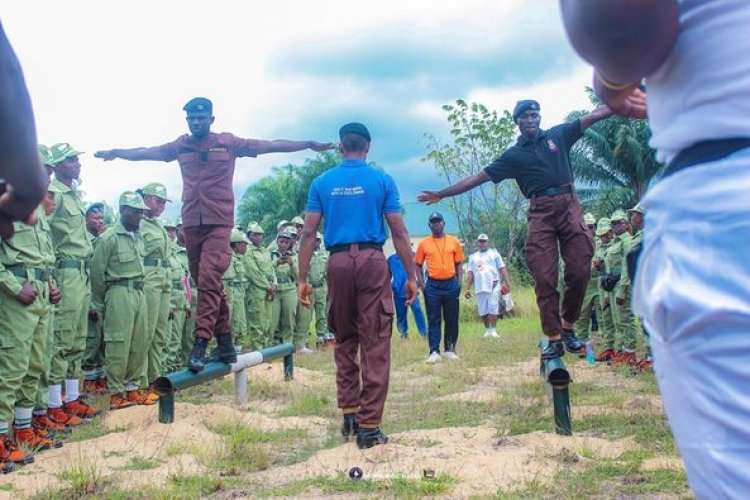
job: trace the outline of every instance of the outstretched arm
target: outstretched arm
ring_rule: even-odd
[[[32,107],[20,64],[0,23],[0,177],[3,181],[0,185],[0,237],[11,237],[13,233],[13,221],[22,220],[32,223],[34,219],[34,211],[45,194],[48,181],[46,174],[40,163]]]
[[[595,67],[594,90],[615,113],[625,116],[646,118],[645,93],[638,87],[641,80],[660,66],[671,52],[678,35],[678,20],[679,10],[676,0],[561,0],[560,4],[565,27],[572,45],[580,56]]]
[[[438,203],[442,198],[454,196],[468,191],[486,182],[491,181],[490,176],[483,170],[475,174],[466,178],[440,191],[422,191],[417,198],[420,202],[431,204]]]
[[[608,106],[604,105],[596,108],[587,114],[580,118],[581,132],[585,131],[588,128],[597,122],[610,116],[614,113],[612,111]]]
[[[313,141],[296,141],[279,139],[277,140],[261,140],[257,141],[257,154],[262,154],[280,152],[294,152],[309,149],[316,151],[323,151],[333,149],[334,145],[331,143],[321,143]]]
[[[164,161],[164,155],[159,147],[138,147],[140,148],[103,150],[96,152],[94,156],[102,159],[106,161],[110,161],[118,158],[131,161]]]

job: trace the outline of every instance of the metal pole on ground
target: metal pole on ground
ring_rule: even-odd
[[[570,409],[569,388],[571,381],[570,373],[561,357],[548,360],[541,360],[540,365],[540,373],[547,387],[547,393],[550,398],[553,405],[555,428],[556,433],[562,435],[572,435],[572,430]],[[549,342],[546,337],[539,342],[540,349],[545,349]]]

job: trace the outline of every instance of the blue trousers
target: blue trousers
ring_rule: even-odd
[[[458,336],[460,282],[455,278],[450,280],[440,280],[428,279],[424,292],[426,306],[428,318],[428,332],[430,352],[440,352],[440,345],[442,321],[445,320],[444,345],[445,351],[455,351]]]
[[[402,337],[406,337],[408,334],[408,309],[405,302],[407,297],[399,297],[394,294],[394,300],[397,319],[397,328]],[[420,337],[425,337],[427,334],[427,327],[419,299],[418,298],[410,305]]]

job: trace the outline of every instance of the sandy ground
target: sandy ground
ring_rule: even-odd
[[[132,408],[104,415],[103,426],[115,432],[83,442],[66,444],[62,449],[46,451],[38,455],[36,463],[0,478],[0,498],[16,498],[65,487],[69,483],[59,477],[60,472],[76,467],[91,469],[121,487],[132,488],[147,484],[154,486],[165,484],[171,475],[216,474],[202,467],[199,457],[222,445],[222,438],[210,429],[219,422],[235,422],[257,430],[271,431],[283,428],[305,429],[309,435],[324,440],[329,432],[330,421],[323,418],[278,417],[274,414],[283,406],[283,396],[300,387],[313,387],[327,381],[317,372],[296,367],[294,387],[284,383],[280,364],[252,368],[248,375],[257,388],[271,387],[279,397],[234,408],[229,403],[231,396],[221,396],[222,404],[202,404],[176,403],[176,420],[171,426],[158,423],[156,406]],[[414,430],[390,435],[390,445],[361,451],[352,442],[320,451],[304,462],[251,474],[246,478],[258,487],[283,485],[293,480],[321,476],[345,476],[353,465],[360,467],[367,479],[386,480],[396,477],[420,479],[425,468],[460,480],[450,496],[491,495],[502,489],[518,488],[533,480],[546,483],[561,466],[603,458],[615,458],[625,451],[639,448],[630,438],[616,441],[581,435],[565,437],[543,432],[512,436],[498,436],[495,427],[459,427],[428,430]],[[493,401],[500,385],[538,381],[538,361],[530,360],[517,365],[482,371],[469,390],[440,398],[455,401]],[[624,378],[601,366],[589,366],[579,362],[574,369],[575,382],[632,388],[636,382]],[[653,414],[663,411],[658,397],[636,396],[626,404]],[[644,462],[644,469],[681,470],[682,462],[677,458],[656,457]],[[133,458],[151,459],[158,466],[147,470],[123,470]],[[612,412],[604,404],[574,407],[574,415]],[[430,375],[410,379],[409,384],[426,381]],[[521,404],[530,406],[538,402],[527,397]],[[12,491],[2,491],[2,486],[12,484]]]

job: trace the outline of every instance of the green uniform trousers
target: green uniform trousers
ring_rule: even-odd
[[[47,282],[35,280],[31,282],[38,293],[36,300],[28,306],[24,306],[11,295],[4,291],[0,292],[0,422],[12,422],[14,417],[14,407],[31,408],[35,407],[39,380],[43,373],[47,346],[49,321],[51,308],[49,302],[49,288]]]
[[[296,347],[301,347],[310,344],[310,328],[313,315],[313,307],[304,307],[298,300],[297,305],[295,321],[295,328],[293,342]],[[315,345],[314,340],[312,345]]]
[[[184,365],[182,339],[187,314],[185,308],[179,308],[175,310],[173,318],[168,321],[167,350],[165,365],[165,372],[167,373],[179,370]]]
[[[613,293],[604,291],[600,286],[600,293],[599,297],[601,310],[601,314],[598,318],[599,325],[604,343],[605,350],[615,348],[615,343],[618,335],[617,332],[617,322],[615,318],[615,306]],[[609,305],[605,304],[608,298],[610,301]]]
[[[279,289],[277,294],[272,303],[271,310],[271,328],[274,332],[271,338],[272,344],[287,343],[294,343],[294,331],[296,324],[296,312],[298,303],[295,288]]]
[[[266,289],[262,289],[251,285],[246,292],[247,311],[248,347],[253,350],[257,350],[271,346],[270,337],[268,331],[270,327],[271,319],[271,307],[272,303],[268,298],[268,294]]]
[[[54,339],[54,307],[50,307],[50,312],[47,330],[47,338],[45,348],[43,363],[43,369],[37,384],[37,391],[35,409],[44,410],[48,408],[49,393],[50,377],[49,379],[51,365],[52,353],[52,347]]]
[[[62,294],[61,301],[56,305],[50,374],[50,385],[61,385],[65,379],[78,379],[81,375],[81,366],[85,350],[88,325],[88,315],[91,299],[91,294],[88,271],[80,268],[57,268],[56,273],[57,285]]]
[[[147,321],[144,352],[147,352],[147,362],[144,368],[143,376],[140,381],[140,386],[145,387],[164,373],[164,365],[166,350],[166,340],[171,294],[171,283],[168,279],[168,270],[163,267],[146,267],[146,272],[144,290],[146,301]]]
[[[82,363],[82,367],[84,371],[100,369],[104,366],[104,348],[102,324],[103,324],[103,314],[101,310],[97,310],[97,321],[93,321],[89,318],[87,324],[87,334],[84,355]]]
[[[592,308],[596,309],[597,318],[601,317],[601,307],[599,299],[599,288],[596,279],[591,279],[585,293],[581,312],[578,319],[575,324],[575,332],[577,337],[582,340],[590,339],[591,317]]]
[[[315,315],[315,332],[320,341],[325,334],[329,333],[328,322],[328,289],[326,284],[319,287],[313,287],[313,293],[314,303],[313,307]]]
[[[635,316],[631,307],[631,293],[629,288],[624,297],[625,303],[621,306],[614,304],[616,293],[612,293],[612,300],[614,308],[614,316],[616,323],[617,337],[615,343],[616,349],[634,353],[636,349],[636,325]],[[616,288],[615,292],[619,291]]]
[[[125,389],[125,384],[131,382],[137,385],[142,378],[147,364],[146,339],[147,317],[146,300],[144,292],[129,286],[111,285],[107,288],[105,299],[104,327],[105,356],[107,363],[107,379],[108,387],[111,393],[122,393]]]
[[[232,336],[235,345],[240,345],[245,346],[248,341],[246,310],[246,286],[244,283],[241,285],[231,285],[231,301],[228,302],[232,327]]]
[[[192,299],[190,303],[190,314],[186,316],[182,332],[181,343],[182,341],[182,353],[180,366],[185,366],[191,352],[194,341],[195,319],[197,304],[197,297],[198,293],[196,288],[192,288]]]

